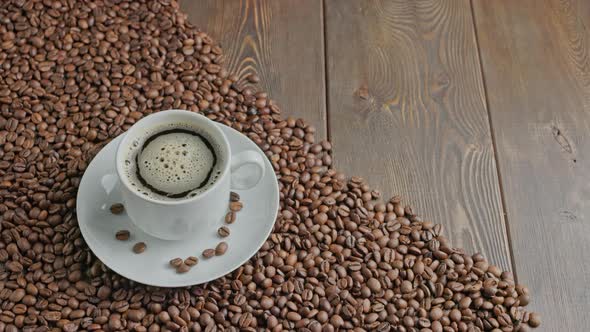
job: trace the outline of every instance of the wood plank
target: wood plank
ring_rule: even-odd
[[[443,223],[453,246],[462,247],[472,252],[481,252],[494,263],[505,269],[511,269],[510,253],[502,210],[502,204],[474,34],[470,4],[468,0],[423,1],[354,1],[328,0],[325,5],[329,118],[335,165],[349,174],[362,175],[374,187],[381,188],[386,195],[401,194],[425,219]]]
[[[587,0],[571,1],[506,0],[498,1],[474,1],[475,17],[492,122],[497,146],[499,166],[505,195],[507,218],[511,237],[518,281],[528,285],[532,293],[531,308],[542,313],[542,331],[586,331],[590,325],[590,286],[590,182],[588,178],[590,171],[590,36],[587,29],[590,24],[590,4]]]
[[[202,30],[207,32],[220,43],[226,56],[225,65],[231,72],[243,77],[253,73],[260,77],[259,87],[268,93],[273,100],[277,101],[286,116],[302,117],[317,128],[316,140],[326,139],[326,122],[323,32],[322,2],[314,0],[291,0],[283,1],[261,0],[256,1],[248,0],[181,0],[181,8],[188,16],[189,21]]]

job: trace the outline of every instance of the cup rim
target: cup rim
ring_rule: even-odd
[[[223,178],[228,174],[230,167],[231,152],[229,143],[226,136],[216,123],[205,116],[191,111],[178,109],[169,109],[153,113],[141,119],[131,126],[117,147],[115,161],[117,174],[121,183],[134,195],[148,202],[161,205],[170,206],[179,205],[198,201],[220,186]],[[185,198],[178,200],[171,200],[169,201],[159,200],[146,196],[142,195],[135,189],[131,187],[127,178],[123,175],[122,162],[122,147],[128,143],[132,136],[131,134],[144,126],[140,125],[145,119],[159,117],[164,117],[175,114],[185,116],[193,117],[195,121],[203,122],[207,124],[208,129],[214,131],[222,137],[222,142],[218,142],[224,146],[226,153],[225,164],[219,177],[220,179],[207,189],[194,197]]]

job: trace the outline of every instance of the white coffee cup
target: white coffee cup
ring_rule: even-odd
[[[265,171],[264,156],[258,152],[251,150],[232,155],[229,143],[223,132],[215,123],[204,116],[192,112],[181,110],[168,110],[155,113],[140,120],[129,129],[117,148],[116,167],[122,199],[126,212],[135,225],[150,235],[167,240],[174,240],[186,238],[199,231],[210,231],[218,225],[228,211],[230,190],[234,189],[243,190],[255,187],[263,176]],[[145,132],[154,128],[178,123],[187,124],[207,134],[217,148],[218,157],[223,163],[220,168],[221,172],[216,182],[204,191],[193,197],[173,200],[162,200],[142,194],[137,187],[132,185],[126,173],[125,163],[129,157],[129,152],[132,144],[138,144],[137,139],[145,139]],[[251,167],[239,169],[246,165],[255,165],[256,172],[252,172]]]

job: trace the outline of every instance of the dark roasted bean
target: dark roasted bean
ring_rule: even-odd
[[[116,214],[120,214],[124,211],[124,207],[123,204],[119,203],[118,203],[111,205],[110,209],[111,213]]]

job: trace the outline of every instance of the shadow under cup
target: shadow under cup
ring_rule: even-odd
[[[116,166],[123,202],[127,213],[135,225],[150,235],[163,239],[173,240],[187,238],[197,231],[203,231],[210,228],[223,217],[227,209],[230,190],[230,164],[231,150],[227,139],[221,130],[214,122],[199,114],[181,110],[169,110],[152,114],[142,119],[131,127],[117,149]],[[189,195],[185,197],[173,199],[167,198],[158,200],[158,195],[147,195],[130,181],[128,166],[135,167],[135,155],[140,149],[148,138],[162,131],[177,128],[188,129],[203,135],[213,146],[217,159],[219,174],[217,180],[195,196]]]

